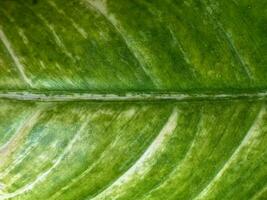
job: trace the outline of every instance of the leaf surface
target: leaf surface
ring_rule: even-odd
[[[264,1],[234,0],[190,0],[184,1],[168,0],[164,1],[126,0],[42,0],[18,0],[14,1],[2,0],[0,4],[0,200],[10,199],[19,200],[91,200],[114,199],[129,200],[226,199],[267,199],[267,107],[266,102],[267,92],[267,29],[267,5]]]

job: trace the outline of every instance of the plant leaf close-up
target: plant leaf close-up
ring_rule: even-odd
[[[159,200],[267,200],[267,1],[263,0],[0,0],[0,200]]]

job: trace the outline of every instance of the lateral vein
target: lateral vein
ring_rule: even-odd
[[[138,54],[129,43],[129,39],[127,37],[123,32],[119,26],[117,20],[113,17],[115,16],[109,16],[108,13],[107,9],[103,2],[99,1],[91,0],[87,0],[88,4],[97,12],[103,16],[113,27],[120,36],[124,42],[126,46],[134,58],[135,58],[139,65],[150,80],[157,88],[160,84],[152,75],[149,69],[147,69],[147,67],[146,63],[142,57],[138,55]]]
[[[11,44],[6,36],[4,32],[1,28],[0,26],[0,39],[6,48],[7,50],[14,62],[23,80],[31,87],[33,86],[31,81],[27,76],[25,73],[23,64],[20,61],[13,49]]]
[[[152,161],[156,153],[160,151],[163,147],[169,135],[173,133],[177,126],[178,115],[179,115],[177,108],[174,108],[167,121],[157,136],[152,142],[146,150],[136,162],[123,174],[117,179],[107,188],[100,193],[93,197],[92,200],[103,199],[108,196],[112,195],[116,190],[120,190],[120,186],[127,182],[131,181],[136,175],[142,176],[141,175],[146,173],[147,170],[152,166],[148,163]]]
[[[233,162],[237,159],[240,153],[244,147],[251,145],[252,141],[256,139],[261,132],[258,132],[259,126],[261,125],[263,116],[266,114],[266,108],[264,107],[262,107],[254,121],[250,128],[241,142],[233,153],[214,177],[208,184],[194,199],[195,200],[205,199],[209,194],[220,179],[225,173],[229,168]]]

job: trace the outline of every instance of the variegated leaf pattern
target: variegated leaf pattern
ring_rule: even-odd
[[[1,105],[1,151],[0,175],[1,185],[1,199],[130,199],[258,199],[266,197],[266,181],[267,173],[266,169],[267,155],[266,145],[267,139],[267,113],[266,102],[237,102],[223,103],[198,102],[192,103],[141,103],[88,102],[52,103],[43,102],[36,103],[6,102]]]
[[[72,0],[0,0],[0,200],[179,200],[228,200],[267,199],[267,35],[267,2],[260,0]]]

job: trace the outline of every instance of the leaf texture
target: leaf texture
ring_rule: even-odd
[[[0,200],[132,200],[222,200],[267,199],[267,107],[266,103],[267,93],[267,4],[261,0],[180,0],[71,0],[18,0],[14,1],[2,0],[0,4]]]
[[[266,89],[266,78],[267,74],[266,65],[267,58],[266,53],[266,4],[261,1],[237,1],[232,0],[216,1],[209,0],[199,1],[148,1],[76,0],[72,1],[48,0],[36,2],[19,0],[15,1],[2,1],[0,13],[1,20],[0,39],[1,70],[0,87],[4,90],[18,90],[93,91],[107,92],[150,91],[176,92],[181,91],[210,91],[249,90]]]
[[[267,129],[266,124],[267,112],[265,103],[243,102],[238,102],[213,103],[207,102],[185,103],[146,103],[110,103],[106,102],[68,103],[53,103],[11,102],[1,104],[1,149],[0,154],[2,159],[0,164],[1,174],[1,199],[249,199],[264,195],[266,180],[266,151]]]

